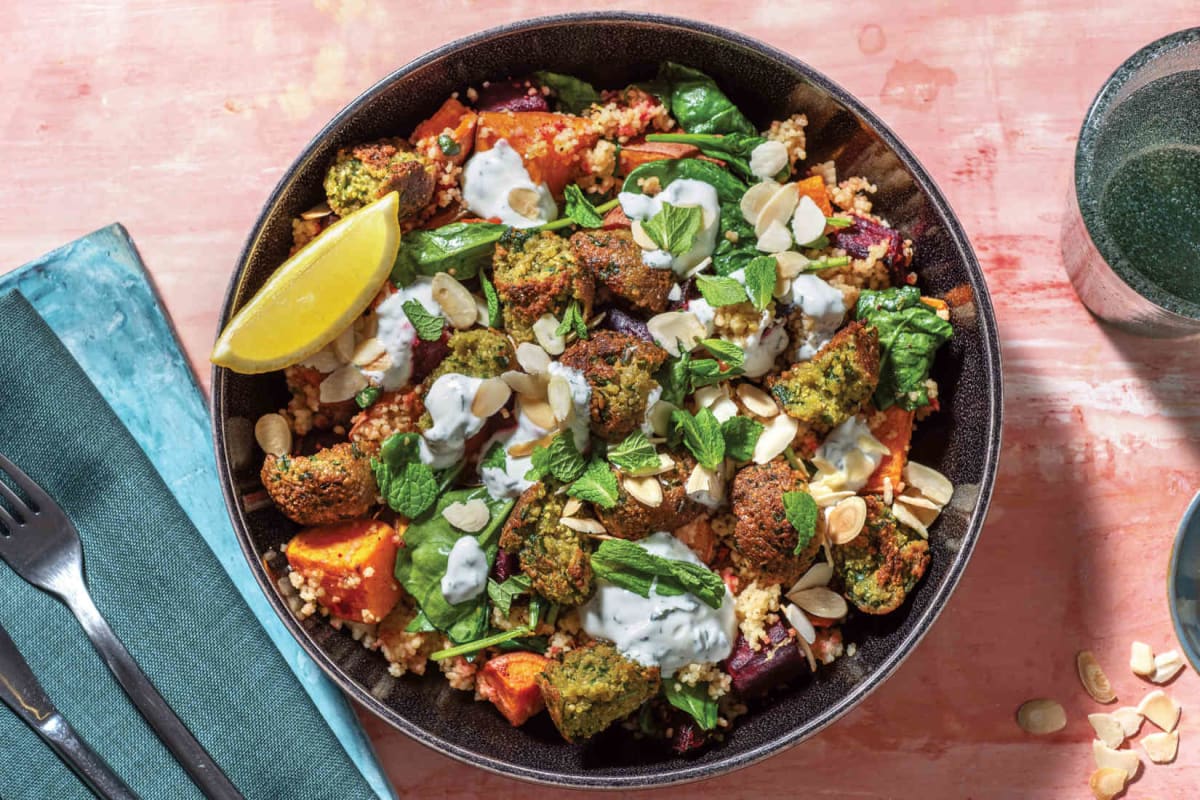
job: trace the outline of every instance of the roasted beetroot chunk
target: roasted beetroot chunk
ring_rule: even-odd
[[[418,338],[414,342],[412,350],[412,375],[410,380],[414,384],[421,382],[439,365],[449,352],[449,331],[445,330],[440,340],[430,341]]]
[[[830,235],[830,240],[835,246],[843,249],[850,255],[856,258],[867,258],[870,247],[886,242],[887,250],[883,257],[883,261],[888,267],[894,283],[903,284],[908,264],[903,251],[903,238],[899,232],[865,217],[850,215],[854,222],[850,227],[835,229]]]
[[[477,108],[482,111],[511,111],[515,112],[536,111],[549,111],[549,107],[543,95],[535,89],[535,94],[529,94],[530,87],[526,86],[524,81],[498,81],[478,89]]]
[[[654,341],[645,322],[617,308],[609,308],[601,325],[606,329],[610,330],[652,343]]]
[[[733,689],[746,698],[761,696],[770,690],[779,687],[808,671],[807,661],[795,639],[796,633],[780,620],[766,627],[768,638],[759,651],[752,650],[745,638],[739,633],[732,655],[725,662],[725,671],[731,675]]]
[[[502,583],[510,577],[520,573],[519,559],[517,554],[501,550],[497,553],[492,572],[492,576],[498,583]]]
[[[708,742],[707,735],[694,720],[678,715],[674,725],[674,732],[671,738],[671,749],[679,754],[683,754],[703,748]]]

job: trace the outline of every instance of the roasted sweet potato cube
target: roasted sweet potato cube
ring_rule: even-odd
[[[890,478],[892,489],[899,492],[901,478],[906,461],[913,428],[914,412],[894,405],[880,415],[875,415],[871,420],[871,431],[873,436],[889,449],[889,453],[883,456],[879,464],[862,491],[873,494],[881,494],[884,490],[884,478]]]
[[[583,155],[597,142],[598,134],[588,119],[555,113],[534,111],[518,112],[505,111],[493,112],[480,112],[475,145],[475,149],[480,152],[491,149],[499,139],[505,139],[512,148],[522,155],[531,178],[535,182],[544,182],[556,196],[561,196],[566,185],[583,172]]]
[[[536,653],[521,651],[502,654],[488,661],[479,672],[476,680],[479,694],[493,703],[505,718],[514,726],[521,725],[544,708],[543,696],[534,678],[544,670],[549,659]]]
[[[637,167],[655,160],[677,159],[695,157],[700,154],[699,148],[691,144],[662,142],[640,142],[623,145],[620,149],[619,154],[618,174],[627,175]]]
[[[409,140],[416,145],[421,140],[447,133],[459,146],[458,152],[452,155],[445,154],[446,159],[456,164],[463,164],[471,152],[474,141],[478,114],[465,106],[456,99],[450,97],[434,115],[417,126]]]
[[[287,558],[292,570],[302,576],[305,583],[318,589],[318,602],[334,616],[357,622],[376,623],[383,619],[400,599],[401,589],[393,573],[401,533],[386,523],[369,519],[361,519],[302,530],[287,545]]]
[[[822,211],[826,217],[833,216],[833,211],[823,177],[819,176],[812,176],[796,182],[801,197],[809,196]]]

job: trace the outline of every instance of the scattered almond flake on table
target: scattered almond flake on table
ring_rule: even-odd
[[[1155,672],[1154,655],[1151,645],[1138,641],[1134,641],[1131,646],[1130,668],[1136,676],[1146,677],[1151,675]]]
[[[1178,731],[1148,734],[1140,740],[1140,744],[1152,762],[1158,764],[1164,764],[1173,761],[1177,755],[1179,739]]]
[[[1131,781],[1136,776],[1141,764],[1141,760],[1137,753],[1131,750],[1118,750],[1110,747],[1099,740],[1093,740],[1093,755],[1098,769],[1111,768],[1123,770]]]
[[[1143,716],[1165,732],[1172,732],[1180,720],[1181,708],[1171,697],[1162,690],[1156,689],[1145,695],[1139,703],[1138,710]]]
[[[1089,786],[1096,800],[1112,800],[1125,790],[1128,780],[1128,774],[1122,769],[1110,767],[1104,767],[1093,772],[1089,781]]]
[[[1165,684],[1174,678],[1184,667],[1184,659],[1178,650],[1173,649],[1154,656],[1154,669],[1151,681],[1158,684]]]
[[[1028,733],[1036,735],[1044,735],[1056,732],[1063,729],[1067,722],[1065,711],[1059,703],[1051,699],[1040,698],[1027,701],[1020,706],[1017,711],[1017,721],[1019,726]]]
[[[1082,685],[1091,697],[1098,702],[1104,704],[1114,702],[1117,698],[1108,679],[1099,664],[1094,654],[1086,649],[1077,653],[1076,661],[1078,674]]]
[[[1118,721],[1121,725],[1126,738],[1136,735],[1142,724],[1144,718],[1141,713],[1137,708],[1130,706],[1124,706],[1111,712],[1111,716]]]
[[[1120,721],[1113,715],[1104,713],[1088,714],[1088,720],[1095,732],[1098,739],[1113,748],[1118,748],[1124,743],[1126,736],[1124,729]]]

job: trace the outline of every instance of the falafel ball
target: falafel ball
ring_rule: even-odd
[[[865,496],[867,515],[861,534],[849,543],[832,547],[833,561],[836,576],[841,580],[845,597],[858,609],[867,614],[880,615],[892,612],[903,604],[908,594],[922,578],[930,562],[929,544],[913,531],[900,524],[879,496]]]
[[[477,378],[495,378],[515,365],[515,352],[509,339],[502,333],[491,329],[478,328],[452,333],[447,342],[448,353],[426,379],[425,384],[428,388],[442,375],[455,373]]]
[[[791,468],[783,459],[764,464],[751,464],[741,469],[734,478],[731,495],[732,510],[736,518],[734,533],[734,546],[750,568],[754,570],[760,583],[790,586],[803,575],[812,564],[820,547],[819,537],[813,535],[798,554],[794,553],[799,540],[799,534],[788,519],[783,500],[783,493],[808,490],[802,474]]]
[[[669,300],[668,296],[677,279],[671,270],[651,268],[642,261],[642,250],[634,241],[629,229],[580,230],[570,238],[576,259],[609,294],[626,302],[633,308],[651,313],[658,313],[666,310]]]
[[[703,513],[704,507],[689,498],[686,489],[686,482],[697,462],[689,455],[674,453],[675,467],[657,476],[662,486],[663,500],[659,506],[654,508],[644,505],[627,492],[622,481],[618,479],[618,498],[616,506],[606,510],[595,504],[594,512],[609,534],[624,539],[637,540],[659,531],[671,532],[692,522]]]
[[[293,521],[305,526],[315,526],[363,516],[369,511],[377,495],[377,488],[368,457],[352,443],[343,442],[308,456],[267,456],[260,474],[262,483],[278,508]]]
[[[594,295],[593,277],[578,263],[569,241],[551,231],[536,232],[513,230],[505,234],[497,244],[493,259],[494,273],[493,282],[504,309],[504,320],[507,331],[518,342],[534,341],[532,326],[542,315],[551,314],[561,321],[572,301],[578,302],[584,318],[590,318]]]
[[[561,355],[560,364],[582,372],[591,388],[589,406],[591,431],[608,442],[619,442],[640,426],[645,418],[650,393],[659,386],[653,375],[667,358],[667,353],[658,346],[626,334],[609,331],[595,331],[589,339],[575,342]]]
[[[580,742],[606,729],[614,722],[630,714],[658,693],[661,684],[659,668],[643,666],[625,657],[611,643],[596,642],[567,652],[561,661],[551,661],[535,679],[542,693],[548,712],[559,731],[568,742]]]
[[[435,185],[434,167],[427,159],[412,150],[408,142],[402,138],[386,138],[377,141],[340,149],[324,180],[324,187],[330,208],[340,216],[345,216],[396,190],[399,195],[399,219],[413,217],[426,207],[432,198]]]
[[[593,575],[590,562],[591,541],[588,537],[561,524],[564,502],[561,497],[548,491],[544,483],[538,482],[525,491],[516,502],[501,533],[498,545],[508,552],[517,552],[521,571],[531,579],[532,588],[548,600],[572,607],[584,602],[591,593]]]
[[[842,329],[808,362],[800,363],[769,381],[769,390],[782,405],[786,413],[806,424],[817,434],[825,434],[861,411],[876,389],[879,379],[880,355],[878,330],[856,321]]]

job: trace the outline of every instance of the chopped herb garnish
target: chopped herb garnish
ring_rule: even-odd
[[[439,315],[432,314],[415,298],[402,303],[402,309],[415,329],[419,338],[426,341],[435,341],[441,338],[444,327],[444,319]]]
[[[840,228],[846,228],[852,226],[855,221],[842,217],[826,217],[826,224],[831,227]]]
[[[358,392],[355,396],[355,401],[359,408],[364,409],[368,408],[378,400],[381,392],[379,388],[374,386],[368,386]]]
[[[501,304],[496,289],[485,273],[481,269],[479,276],[481,286],[486,302],[488,314],[487,323],[488,327],[498,329],[503,327],[503,320]]]
[[[582,312],[581,306],[577,300],[572,300],[564,313],[564,317],[555,330],[556,335],[565,336],[572,332],[580,339],[588,339],[588,328]]]
[[[607,539],[602,541],[591,557],[591,564],[596,577],[645,597],[650,597],[651,589],[660,596],[671,596],[690,593],[712,608],[720,608],[725,598],[725,586],[720,576],[703,566],[685,561],[667,558],[650,553],[634,542],[621,539]]]

